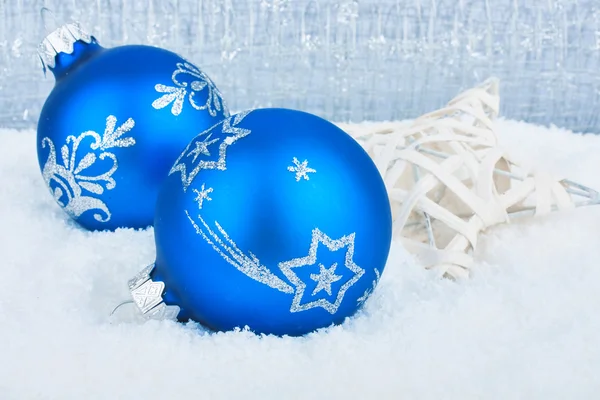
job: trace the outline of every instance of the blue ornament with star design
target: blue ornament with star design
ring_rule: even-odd
[[[137,45],[104,48],[76,23],[68,23],[49,34],[41,44],[39,53],[45,69],[49,69],[55,77],[55,85],[44,105],[39,119],[37,143],[38,159],[43,178],[53,197],[66,213],[87,230],[113,230],[120,227],[143,228],[152,225],[158,189],[177,156],[192,138],[230,115],[218,89],[205,73],[175,53],[156,47]]]
[[[298,336],[334,324],[340,324],[359,309],[378,283],[387,259],[391,241],[391,210],[385,186],[373,161],[355,140],[333,124],[315,115],[293,110],[272,108],[251,110],[234,115],[195,137],[175,162],[159,193],[155,218],[156,262],[130,281],[129,286],[134,301],[148,318],[176,318],[180,321],[193,320],[216,332],[248,327],[255,333]]]

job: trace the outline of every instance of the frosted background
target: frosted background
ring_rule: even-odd
[[[53,83],[52,76],[44,78],[34,49],[46,32],[38,12],[43,5],[52,8],[60,21],[79,20],[107,47],[128,43],[145,43],[169,48],[195,62],[213,78],[234,111],[250,107],[281,106],[306,110],[335,121],[389,120],[410,118],[443,105],[460,91],[493,75],[500,77],[502,85],[502,116],[536,123],[553,124],[574,130],[600,132],[598,113],[600,102],[600,7],[597,0],[408,0],[339,1],[329,0],[72,0],[66,1],[0,0],[0,127],[35,127],[40,108]]]

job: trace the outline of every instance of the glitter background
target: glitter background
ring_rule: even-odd
[[[600,6],[593,0],[384,0],[358,1],[310,0],[74,0],[65,1],[19,0],[0,0],[0,126],[22,128],[35,126],[40,108],[53,83],[51,75],[44,79],[35,48],[46,32],[39,11],[42,5],[53,9],[59,21],[79,20],[107,47],[128,43],[152,44],[174,50],[199,65],[214,79],[233,111],[253,107],[281,106],[309,111],[335,121],[390,120],[411,118],[443,105],[457,93],[493,75],[501,78],[502,116],[545,125],[553,124],[576,131],[600,132],[600,120],[596,111],[600,104]]]

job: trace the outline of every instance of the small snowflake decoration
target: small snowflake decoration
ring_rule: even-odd
[[[205,189],[205,184],[202,184],[201,190],[193,189],[193,190],[197,195],[198,196],[194,199],[198,204],[199,209],[202,209],[204,200],[209,201],[213,200],[209,196],[209,195],[213,190],[213,188],[211,188]]]
[[[295,173],[295,177],[297,182],[302,179],[309,180],[308,173],[316,173],[316,170],[308,167],[308,160],[304,160],[303,162],[299,162],[299,161],[295,156],[293,159],[294,166],[288,166],[288,171]]]

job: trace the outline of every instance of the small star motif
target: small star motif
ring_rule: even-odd
[[[195,199],[196,202],[198,202],[199,209],[202,209],[203,204],[204,200],[210,201],[213,199],[208,196],[213,190],[213,188],[211,188],[205,189],[205,184],[202,184],[201,190],[193,189],[193,191],[198,195]]]
[[[308,167],[308,160],[304,160],[301,164],[295,156],[293,159],[294,166],[288,166],[288,171],[296,173],[296,182],[300,181],[303,177],[305,180],[309,180],[308,173],[313,173],[317,172],[316,170]]]
[[[337,263],[335,263],[329,268],[331,269],[326,269],[323,264],[319,264],[320,270],[319,274],[311,274],[310,278],[318,283],[312,294],[312,297],[318,293],[322,290],[326,291],[328,295],[332,296],[331,284],[340,280],[343,277],[340,275],[335,275],[335,271],[337,267]]]
[[[202,141],[197,141],[195,144],[196,147],[188,153],[188,157],[193,155],[193,159],[192,162],[195,162],[198,156],[201,154],[208,156],[212,155],[211,154],[207,147],[217,142],[220,139],[209,140],[213,134],[211,133]]]

